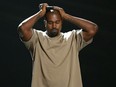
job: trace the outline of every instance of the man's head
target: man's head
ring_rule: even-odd
[[[50,9],[46,11],[45,18],[45,27],[47,31],[48,36],[53,37],[54,37],[60,34],[60,33],[62,26],[62,18],[59,11],[58,11],[54,9]]]

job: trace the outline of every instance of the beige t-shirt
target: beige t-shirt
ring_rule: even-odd
[[[82,31],[83,30],[73,30],[65,33],[61,33],[59,36],[52,38],[51,38],[46,34],[47,33],[42,31],[33,29],[33,34],[30,40],[26,42],[23,41],[23,42],[29,50],[31,54],[33,62],[32,82],[32,86],[30,87],[82,87],[82,83],[80,67],[79,60],[78,55],[79,57],[79,51],[84,47],[90,43],[92,42],[92,38],[90,41],[86,42],[83,40]]]

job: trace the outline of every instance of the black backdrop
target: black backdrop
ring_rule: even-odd
[[[30,87],[31,77],[31,71],[32,67],[31,62],[31,58],[29,53],[22,42],[20,40],[18,36],[17,29],[18,24],[26,18],[37,12],[39,10],[38,5],[41,3],[46,2],[50,5],[57,5],[63,7],[66,12],[75,16],[82,17],[86,19],[88,19],[98,24],[99,28],[99,30],[94,39],[93,43],[85,48],[80,52],[80,60],[84,87],[115,87],[116,70],[115,66],[116,66],[115,60],[116,56],[116,21],[115,23],[116,17],[116,6],[113,0],[69,0],[18,0],[1,0],[0,5],[0,57],[0,87]],[[74,29],[77,27],[73,25],[68,23],[69,22],[64,21],[63,29],[62,32]],[[43,28],[42,24],[43,24],[42,20],[40,20],[36,25],[35,23],[35,28],[39,29]]]

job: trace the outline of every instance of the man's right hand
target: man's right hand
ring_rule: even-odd
[[[41,3],[39,6],[40,10],[42,13],[42,18],[44,16],[46,12],[46,7],[49,5],[46,3]]]

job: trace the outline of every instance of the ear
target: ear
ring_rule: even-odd
[[[47,25],[47,21],[45,19],[44,21],[45,29]]]

